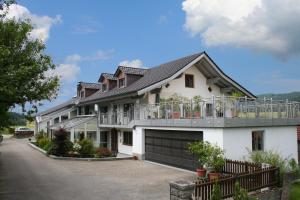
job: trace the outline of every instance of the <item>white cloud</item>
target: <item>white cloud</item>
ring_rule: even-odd
[[[124,66],[138,68],[143,68],[143,64],[141,60],[137,59],[131,61],[127,60],[121,61],[119,64],[119,66]]]
[[[80,67],[77,64],[73,63],[62,63],[64,64],[60,64],[53,70],[51,70],[46,73],[47,76],[58,76],[60,77],[60,81],[65,82],[71,82],[76,80],[78,75],[80,71]]]
[[[78,54],[72,54],[74,55],[67,56],[65,60],[66,60],[66,62],[70,63],[74,63],[78,62],[83,58]]]
[[[9,6],[7,16],[5,16],[9,19],[13,18],[17,20],[25,20],[29,19],[34,27],[31,33],[31,37],[35,39],[39,39],[43,41],[46,41],[49,37],[50,32],[50,28],[55,24],[61,23],[61,16],[56,14],[56,18],[52,18],[48,16],[40,16],[32,13],[25,7],[17,4],[13,4]]]
[[[189,31],[193,36],[198,35],[202,37],[204,43],[208,46],[230,45],[236,47],[242,47],[251,49],[257,51],[268,52],[280,58],[287,58],[290,56],[300,54],[300,26],[296,25],[300,23],[300,0],[249,0],[245,1],[229,0],[184,0],[182,7],[186,14],[185,29]]]

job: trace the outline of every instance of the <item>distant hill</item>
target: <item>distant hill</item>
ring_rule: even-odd
[[[10,112],[9,114],[10,120],[12,126],[26,126],[27,122],[25,115],[14,112]]]
[[[290,101],[296,101],[300,102],[300,92],[293,92],[289,93],[283,93],[277,94],[271,93],[258,95],[257,94],[258,98],[264,98],[262,97],[271,98],[274,100],[284,100],[288,99]]]

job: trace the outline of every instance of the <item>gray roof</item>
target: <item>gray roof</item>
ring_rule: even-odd
[[[148,69],[141,68],[137,68],[124,66],[119,66],[116,71],[114,75],[116,77],[119,72],[121,71],[125,73],[126,74],[142,75],[144,75]]]
[[[79,82],[79,84],[83,87],[91,89],[100,89],[101,88],[101,84],[99,83],[91,83],[83,82]]]
[[[50,126],[50,127],[48,128],[56,130],[55,129],[63,128],[67,130],[69,130],[74,127],[81,125],[84,123],[85,123],[94,119],[98,119],[94,116],[80,116],[78,117],[74,117],[76,118],[69,119],[60,123],[55,124]]]
[[[101,73],[100,77],[99,78],[98,82],[101,82],[102,78],[106,78],[110,80],[117,80],[117,77],[114,77],[114,74],[106,73]]]
[[[199,53],[188,56],[163,64],[145,70],[144,76],[142,77],[138,80],[127,87],[123,88],[116,88],[104,93],[99,92],[99,91],[90,96],[86,98],[81,100],[81,103],[84,103],[98,100],[125,94],[136,93],[140,90],[166,79],[170,77],[176,73],[187,65],[195,59],[204,53],[205,52],[200,52],[202,53]]]
[[[37,113],[37,116],[41,116],[49,114],[55,112],[59,110],[64,109],[67,107],[72,107],[70,106],[75,105],[76,101],[80,99],[77,97],[73,97],[73,98],[63,103],[53,107],[44,111]]]

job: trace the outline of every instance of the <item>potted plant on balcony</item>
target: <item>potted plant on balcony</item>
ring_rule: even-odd
[[[200,108],[201,96],[197,95],[199,96],[194,96],[193,99],[194,106],[193,110],[194,114],[194,118],[200,118],[201,114]]]
[[[201,177],[205,177],[206,175],[207,170],[203,167],[207,165],[207,161],[209,160],[209,157],[211,154],[212,147],[210,143],[206,141],[207,142],[202,141],[198,141],[189,144],[188,147],[189,152],[193,154],[197,157],[198,161],[198,167],[196,170],[198,176]]]
[[[238,117],[238,113],[239,115],[237,108],[236,110],[236,106],[235,106],[237,102],[243,95],[241,92],[233,92],[231,95],[231,101],[232,105],[231,112],[232,117]]]
[[[221,148],[216,145],[211,145],[209,150],[209,154],[208,158],[206,162],[206,165],[209,170],[208,176],[210,180],[218,180],[221,174],[222,168],[223,167],[225,163],[225,159],[224,152]]]
[[[168,100],[172,105],[172,118],[175,119],[179,119],[180,117],[180,104],[182,100],[182,98],[178,95],[176,93],[172,95]]]

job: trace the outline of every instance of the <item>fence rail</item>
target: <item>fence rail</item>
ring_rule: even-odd
[[[211,197],[213,188],[215,184],[219,184],[221,191],[222,198],[227,198],[232,197],[234,193],[235,183],[238,182],[242,188],[246,189],[248,192],[253,191],[264,188],[278,185],[279,181],[279,168],[275,167],[269,167],[261,169],[246,174],[230,175],[226,177],[220,178],[217,183],[214,181],[200,180],[195,183],[195,187],[194,196],[196,200],[209,200]]]
[[[230,174],[236,174],[234,175],[241,174],[250,173],[254,171],[260,170],[262,169],[262,165],[261,164],[257,164],[243,161],[238,161],[234,160],[226,159],[225,165],[223,166],[222,171],[223,173]]]

